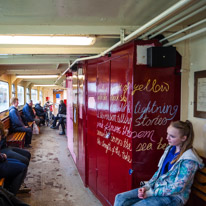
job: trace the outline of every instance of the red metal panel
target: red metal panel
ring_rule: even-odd
[[[175,67],[165,68],[150,68],[145,65],[139,65],[134,68],[134,79],[133,92],[134,102],[133,107],[134,111],[133,124],[133,167],[134,171],[133,176],[133,187],[138,187],[141,180],[149,180],[156,170],[159,159],[167,145],[166,134],[166,130],[169,124],[172,120],[176,120],[180,118],[180,76],[175,74]]]
[[[97,69],[97,64],[95,63],[93,64],[88,64],[87,67],[86,75],[87,81],[87,167],[88,171],[87,172],[88,176],[88,180],[87,180],[89,188],[96,194],[96,190],[97,172],[97,144],[97,121],[96,100],[96,89]]]
[[[97,173],[98,171],[97,178],[97,195],[100,197],[101,201],[105,202],[105,205],[108,199],[108,187],[109,183],[108,179],[109,175],[109,158],[108,149],[104,149],[109,147],[110,140],[105,138],[106,134],[109,132],[105,126],[108,122],[109,116],[109,90],[110,82],[109,84],[110,76],[110,63],[109,61],[98,64],[97,71],[97,104]]]
[[[72,96],[73,92],[72,85],[72,79],[71,79],[67,77],[67,122],[66,120],[67,124],[67,128],[66,126],[67,131],[66,134],[67,132],[68,147],[72,156],[74,160],[75,163],[76,161],[76,156],[73,149],[74,149],[73,134],[73,101]]]

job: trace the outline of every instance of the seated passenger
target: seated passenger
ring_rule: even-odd
[[[40,120],[36,118],[35,119],[35,115],[32,107],[33,103],[32,99],[31,101],[30,99],[29,102],[24,105],[26,106],[24,106],[22,111],[25,118],[27,122],[36,122],[37,126],[38,125],[40,124]]]
[[[62,101],[64,100],[60,100],[60,102],[57,116],[55,118],[54,116],[54,121],[51,127],[53,129],[59,129],[60,124],[62,127],[62,132],[58,133],[61,135],[64,135],[65,133],[65,125],[64,120],[66,117],[66,106],[64,102]],[[57,120],[59,120],[58,124],[56,126]]]
[[[10,121],[11,131],[14,132],[26,132],[25,139],[25,147],[29,148],[31,143],[32,135],[32,130],[29,126],[25,126],[23,122],[19,112],[18,109],[18,98],[14,97],[12,98],[11,99],[11,105],[12,105],[9,109],[9,113]]]
[[[10,158],[18,160],[23,163],[28,167],[30,161],[31,155],[29,151],[22,149],[14,147],[8,147],[6,143],[6,137],[8,133],[9,132],[4,129],[4,125],[0,120],[0,153],[6,154],[7,158]],[[23,183],[20,188],[21,192],[28,192],[32,190],[29,188]]]
[[[26,176],[27,170],[27,165],[23,163],[16,159],[10,158],[9,159],[5,153],[0,153],[0,178],[5,178],[4,187],[9,191],[16,195],[20,188]],[[2,130],[0,130],[0,140],[2,136]]]
[[[149,181],[143,187],[132,190],[127,192],[121,193],[116,195],[115,200],[114,206],[132,205],[133,206],[144,206],[148,205],[157,206],[182,206],[186,203],[189,198],[191,188],[196,171],[204,166],[201,159],[196,153],[192,146],[194,137],[193,127],[191,122],[187,120],[186,122],[180,121],[172,122],[167,129],[167,139],[169,144],[159,162],[157,171]]]
[[[46,113],[41,105],[41,101],[39,101],[39,102],[35,104],[35,108],[36,114],[40,119],[40,124],[43,123],[41,124],[45,125],[46,115]]]

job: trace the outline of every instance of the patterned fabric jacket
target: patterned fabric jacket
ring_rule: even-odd
[[[180,198],[182,201],[184,205],[189,198],[189,196],[194,177],[195,174],[197,170],[203,168],[204,164],[203,165],[202,160],[196,153],[193,149],[190,149],[183,153],[181,157],[179,159],[172,167],[169,171],[164,174],[160,176],[160,172],[162,167],[162,165],[169,151],[172,146],[168,146],[165,151],[160,160],[158,166],[159,167],[157,171],[149,181],[144,187],[145,187],[147,191],[146,192],[147,197],[152,196],[176,196]]]

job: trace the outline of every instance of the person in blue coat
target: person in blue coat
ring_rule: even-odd
[[[32,146],[29,145],[31,144],[32,136],[32,129],[28,126],[27,126],[23,123],[22,119],[18,110],[18,98],[14,97],[10,99],[12,100],[10,101],[12,106],[9,108],[10,126],[11,132],[26,132],[25,139],[25,144],[24,146],[28,148]]]
[[[29,100],[28,103],[24,104],[26,105],[24,106],[22,111],[25,119],[26,119],[27,122],[34,122],[38,125],[40,124],[40,120],[35,117],[36,115],[33,110],[32,105],[33,107],[33,101],[31,100]]]
[[[22,111],[25,118],[26,118],[27,122],[33,122],[35,120],[35,116],[32,108],[33,102],[32,100],[28,100],[30,101],[24,105],[26,106],[24,106]]]

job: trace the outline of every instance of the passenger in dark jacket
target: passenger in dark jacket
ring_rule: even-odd
[[[11,103],[12,105],[9,109],[9,113],[11,129],[12,132],[26,132],[25,139],[25,147],[30,147],[32,136],[32,129],[29,127],[24,125],[24,124],[21,117],[19,112],[17,108],[18,108],[18,98],[14,97],[11,99]]]
[[[32,106],[33,105],[33,101],[32,100],[28,100],[30,101],[24,105],[26,106],[24,106],[22,112],[23,110],[23,114],[27,122],[34,122],[38,125],[40,124],[40,120],[37,118],[36,117],[36,112],[34,113]]]
[[[23,115],[24,115],[28,123],[29,122],[33,122],[35,120],[35,116],[32,108],[33,103],[31,99],[28,104],[27,102],[25,105],[25,107],[24,105],[22,112],[23,110]]]
[[[65,125],[64,121],[66,117],[66,106],[64,102],[62,101],[64,100],[60,100],[60,103],[58,113],[56,117],[55,116],[54,121],[51,127],[53,129],[59,129],[59,124],[60,126],[61,124],[62,130],[63,131],[58,134],[63,135],[65,134]],[[59,120],[58,124],[56,126],[57,120]]]
[[[36,114],[40,119],[40,124],[43,123],[41,124],[45,125],[46,113],[41,105],[41,101],[39,101],[39,102],[35,104],[35,108]]]

